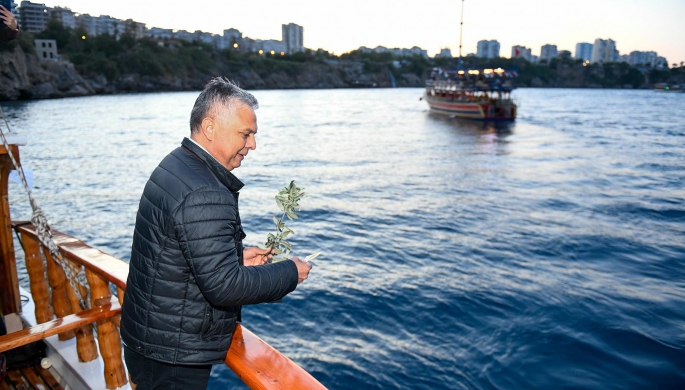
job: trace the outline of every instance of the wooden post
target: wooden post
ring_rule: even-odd
[[[0,311],[4,314],[17,313],[21,311],[21,306],[15,254],[14,251],[8,195],[8,179],[9,173],[13,168],[8,152],[3,146],[0,146]],[[15,145],[11,145],[10,149],[19,164],[19,148]]]
[[[104,364],[105,383],[108,389],[114,389],[122,386],[127,383],[125,370],[122,359],[122,350],[119,332],[112,320],[108,319],[98,320],[98,342],[100,351]],[[92,307],[94,307],[109,303],[111,299],[111,293],[107,281],[92,271],[87,270],[86,273],[91,292]]]
[[[54,314],[51,304],[50,306],[48,285],[45,276],[45,269],[43,259],[39,249],[39,242],[25,233],[21,233],[21,238],[25,253],[25,260],[26,266],[29,276],[31,294],[35,303],[35,316],[38,324],[44,323],[53,319]]]
[[[47,248],[43,247],[43,252],[46,256],[48,277],[52,290],[52,305],[57,318],[62,318],[72,313],[71,306],[66,290],[71,288],[61,267],[52,257]],[[59,340],[63,341],[73,338],[75,335],[73,329],[59,334]]]
[[[96,346],[93,333],[92,326],[89,324],[76,329],[75,331],[77,342],[77,353],[80,361],[85,362],[92,361],[98,357],[97,347]],[[83,310],[80,304],[79,299],[73,288],[67,288],[67,293],[70,303],[72,311],[75,314],[79,313]],[[87,289],[79,284],[76,285],[84,301],[87,299]],[[75,269],[81,268],[68,259],[67,262]]]
[[[117,287],[117,298],[121,306],[123,307],[124,297],[125,292],[124,291],[121,287]],[[121,314],[115,315],[112,319],[117,326],[119,328],[120,328],[121,316]]]

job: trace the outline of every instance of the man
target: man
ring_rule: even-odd
[[[236,321],[240,321],[241,305],[277,301],[292,291],[308,277],[312,265],[295,257],[290,260],[266,265],[270,254],[258,248],[242,248],[244,235],[238,208],[238,191],[244,186],[232,173],[256,146],[257,123],[254,110],[258,104],[254,97],[225,78],[215,78],[208,83],[195,102],[190,119],[191,136],[183,140],[181,146],[166,156],[152,174],[143,192],[136,220],[127,286],[121,321],[121,336],[125,344],[124,353],[131,380],[138,390],[155,389],[204,389],[208,381],[212,364],[222,363],[230,344]]]
[[[11,11],[0,5],[0,19],[3,23],[0,23],[0,41],[4,42],[8,42],[16,38],[19,32],[19,28],[16,20],[14,16]]]

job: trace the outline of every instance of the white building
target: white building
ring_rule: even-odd
[[[540,56],[540,61],[545,60],[549,61],[554,58],[557,58],[558,52],[557,47],[558,46],[549,44],[546,44],[541,47]]]
[[[451,51],[449,48],[445,48],[441,49],[440,53],[435,56],[438,58],[453,58]]]
[[[241,50],[245,49],[242,46],[244,45],[242,32],[233,28],[231,28],[223,31],[223,44],[225,48],[230,48],[236,50]]]
[[[101,15],[96,18],[96,35],[109,35],[118,38],[124,33],[124,21],[114,18],[113,18],[108,15]]]
[[[76,28],[76,18],[74,12],[67,8],[60,7],[56,7],[49,10],[49,14],[50,18],[54,19],[60,22],[65,28],[69,28],[73,29]]]
[[[657,52],[651,51],[646,52],[636,51],[632,51],[627,57],[627,62],[632,66],[644,66],[662,68],[667,67],[667,62],[665,58],[658,56]]]
[[[592,57],[593,49],[593,45],[589,43],[583,43],[577,43],[575,49],[575,53],[574,58],[583,60],[583,62],[587,61],[591,61]]]
[[[616,62],[619,60],[619,56],[615,41],[610,39],[604,40],[599,38],[595,40],[593,47],[593,52],[591,62],[594,63],[603,63]]]
[[[46,28],[49,17],[48,9],[45,4],[33,3],[29,1],[22,1],[21,5],[19,8],[19,25],[22,30],[31,33],[38,33],[42,31]]]
[[[147,34],[149,38],[162,39],[172,39],[174,34],[172,29],[166,29],[154,27],[149,29]]]
[[[57,47],[56,40],[50,39],[37,39],[33,42],[35,43],[36,54],[40,60],[56,61],[59,59],[57,51]]]
[[[211,33],[204,32],[200,30],[196,30],[192,35],[193,35],[193,37],[191,41],[195,41],[205,43],[211,45],[213,45],[214,41],[213,34]]]
[[[496,40],[482,40],[477,43],[477,51],[476,56],[482,58],[496,58],[500,57],[500,43]]]
[[[532,53],[531,49],[524,46],[516,45],[512,46],[511,57],[512,58],[522,58],[530,62],[532,62]]]
[[[421,56],[428,59],[427,50],[420,49],[420,47],[415,46],[409,49],[405,48],[397,48],[387,49],[395,56],[402,57]]]
[[[383,46],[378,46],[373,49],[368,48],[364,46],[360,46],[358,50],[365,53],[390,53],[397,57],[409,57],[418,55],[423,57],[428,58],[427,50],[422,49],[419,47],[415,46],[411,48],[387,48]],[[450,58],[453,58],[450,49],[442,49],[441,53],[435,57],[439,57],[444,55]]]
[[[291,54],[297,52],[304,52],[303,35],[303,27],[293,23],[288,24],[282,24],[282,40],[285,47],[285,54]]]
[[[97,35],[97,18],[92,17],[88,14],[81,14],[76,16],[76,25],[81,28],[85,30],[87,36],[93,36]]]
[[[194,38],[194,35],[186,30],[179,30],[174,33],[174,38],[180,40],[186,41],[188,42],[192,42]]]
[[[136,39],[141,39],[148,36],[146,24],[135,21],[131,19],[127,19],[127,20],[123,22],[123,33],[131,36]]]

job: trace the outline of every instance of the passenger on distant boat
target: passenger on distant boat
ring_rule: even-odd
[[[180,146],[163,159],[146,184],[137,213],[126,293],[121,316],[121,336],[125,345],[124,353],[132,384],[139,390],[154,388],[202,389],[207,386],[212,364],[223,363],[237,322],[241,320],[241,305],[278,301],[292,291],[309,276],[311,264],[296,257],[286,261],[265,264],[271,256],[267,250],[243,247],[244,234],[238,208],[238,192],[244,185],[231,171],[239,167],[250,151],[256,148],[257,123],[255,113],[258,103],[255,97],[225,78],[215,78],[208,83],[195,102],[190,119],[190,139],[185,138]]]

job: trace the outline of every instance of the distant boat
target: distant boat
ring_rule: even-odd
[[[653,86],[655,91],[668,92],[685,92],[685,84],[675,84],[661,83],[657,83]]]
[[[511,121],[515,119],[517,114],[517,106],[511,98],[511,92],[514,88],[512,78],[518,75],[515,70],[493,69],[464,69],[462,59],[462,40],[464,0],[462,2],[460,32],[459,58],[458,69],[454,70],[433,68],[430,79],[426,81],[426,88],[423,97],[430,107],[431,111],[456,117],[471,119],[491,121]]]
[[[515,120],[517,113],[517,106],[511,98],[511,91],[515,88],[511,79],[517,75],[515,70],[493,69],[448,70],[435,68],[431,75],[431,79],[427,80],[424,98],[432,111],[457,117],[472,119],[494,121],[508,121]]]

